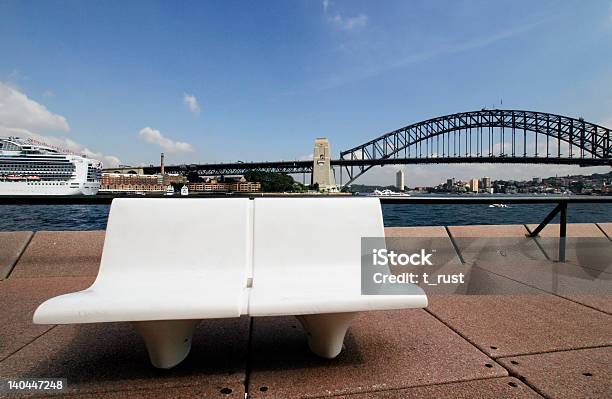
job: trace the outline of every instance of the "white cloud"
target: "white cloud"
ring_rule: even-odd
[[[354,29],[359,28],[366,26],[368,22],[368,18],[365,14],[361,14],[357,16],[351,17],[347,17],[337,12],[333,15],[327,16],[329,10],[333,3],[329,0],[323,0],[322,4],[324,13],[327,17],[328,22],[340,29],[349,31]]]
[[[105,166],[113,167],[121,163],[120,159],[115,156],[95,152],[84,146],[68,138],[43,134],[46,131],[62,131],[66,132],[70,130],[69,125],[65,117],[51,112],[43,105],[29,98],[19,90],[5,83],[0,82],[0,136],[12,136],[33,139],[55,147],[61,148],[77,154],[102,161]]]
[[[298,160],[303,161],[312,161],[313,159],[313,154],[311,153],[309,154],[303,155],[299,157],[298,156]]]
[[[368,17],[363,14],[353,17],[344,17],[339,14],[335,14],[334,16],[328,18],[329,21],[339,28],[343,30],[352,30],[356,28],[360,28],[366,26],[368,22]]]
[[[0,126],[24,129],[35,131],[42,131],[46,130],[53,131],[62,131],[67,132],[71,129],[65,117],[54,113],[50,111],[43,105],[29,98],[23,93],[9,85],[0,81]]]
[[[50,136],[38,134],[25,129],[0,126],[0,136],[10,136],[33,139],[35,140],[57,148],[63,149],[79,155],[83,155],[89,158],[98,160],[103,162],[104,167],[114,167],[120,165],[121,161],[118,157],[111,155],[105,155],[99,152],[95,152],[84,146],[68,138],[55,136]]]
[[[324,90],[340,86],[352,82],[375,77],[392,70],[427,61],[442,56],[446,56],[489,46],[500,41],[512,38],[530,31],[544,23],[546,19],[542,19],[535,22],[528,23],[478,37],[462,42],[458,42],[443,46],[430,49],[426,51],[412,54],[402,57],[398,54],[391,62],[383,64],[378,61],[367,66],[356,70],[342,73],[320,82],[319,88]]]
[[[200,107],[197,99],[195,95],[192,95],[185,93],[183,97],[183,101],[186,106],[194,115],[197,115],[201,112]]]
[[[161,147],[166,151],[170,153],[193,152],[194,150],[193,146],[187,142],[174,141],[163,136],[159,130],[154,129],[150,127],[145,127],[139,131],[140,138],[149,143],[157,144]]]
[[[327,11],[330,5],[331,5],[331,1],[329,0],[323,0],[322,2],[324,13],[327,13]]]

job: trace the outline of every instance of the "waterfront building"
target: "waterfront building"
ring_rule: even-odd
[[[472,178],[469,183],[469,188],[471,192],[476,192],[476,194],[479,190],[479,182],[477,178]]]
[[[396,187],[397,187],[399,191],[404,191],[405,187],[404,178],[404,172],[401,168],[396,174]]]
[[[102,173],[101,185],[100,192],[109,192],[107,193],[118,192],[132,193],[141,192],[148,192],[152,193],[157,192],[165,192],[167,186],[164,182],[164,177],[161,175],[149,175],[130,173]]]
[[[455,184],[455,178],[449,178],[451,179],[447,179],[446,186],[447,190],[452,190]]]
[[[58,148],[50,146],[34,140],[15,137],[0,137],[0,195],[93,195],[97,193],[100,187],[101,162]]]
[[[221,182],[213,178],[203,182],[188,182],[187,187],[190,192],[257,192],[261,191],[261,183],[257,182],[249,182],[243,177],[238,178],[225,178],[225,181]]]
[[[489,177],[483,177],[482,180],[482,188],[486,190],[490,189],[492,186],[491,178]]]

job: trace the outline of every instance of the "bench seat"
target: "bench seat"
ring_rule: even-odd
[[[427,299],[423,291],[414,285],[412,295],[361,295],[361,238],[366,237],[385,237],[380,202],[375,198],[267,198],[191,199],[138,199],[115,199],[111,207],[99,273],[93,285],[85,290],[53,298],[41,304],[34,314],[34,323],[53,324],[115,322],[131,322],[142,335],[154,367],[169,368],[181,362],[189,353],[193,332],[202,319],[253,316],[295,315],[308,333],[308,345],[318,355],[331,359],[340,353],[344,337],[352,319],[361,311],[426,307]]]

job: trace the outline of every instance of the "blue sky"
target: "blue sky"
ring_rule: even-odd
[[[316,137],[327,136],[335,153],[407,124],[443,114],[497,106],[503,98],[503,107],[544,111],[582,117],[612,127],[612,1],[316,1],[198,1],[194,2],[118,1],[0,1],[0,91],[13,114],[0,113],[0,128],[25,131],[75,147],[83,147],[108,163],[143,164],[158,163],[159,152],[166,151],[168,163],[295,159],[308,157]],[[406,167],[407,184],[432,184],[452,174],[459,178],[486,175],[495,177],[545,175],[577,171],[572,167],[504,167],[484,165]],[[391,183],[395,167],[386,167],[367,174],[361,182]]]

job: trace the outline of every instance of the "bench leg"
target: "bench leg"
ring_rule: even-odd
[[[345,335],[350,324],[357,314],[356,312],[341,313],[320,314],[296,316],[306,331],[308,336],[308,343],[311,350],[319,356],[330,359],[335,358],[341,351]]]
[[[137,330],[144,339],[151,362],[157,368],[169,369],[175,366],[185,359],[191,349],[192,337],[196,327],[200,322],[200,320],[161,320],[159,321],[138,321],[133,323]]]

